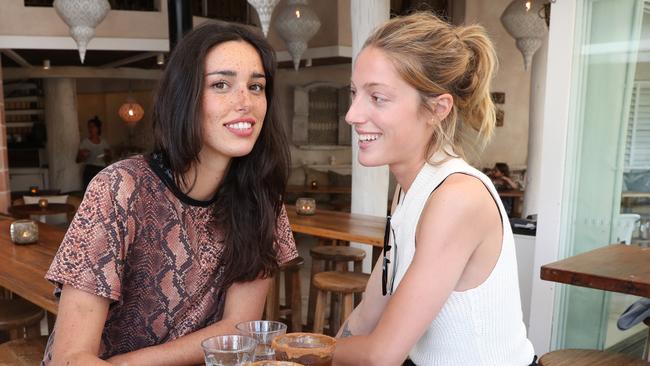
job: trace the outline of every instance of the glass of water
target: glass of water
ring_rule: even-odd
[[[255,354],[255,360],[274,360],[275,353],[271,345],[273,339],[281,335],[285,334],[287,330],[287,326],[283,323],[275,321],[261,320],[254,321],[248,321],[237,324],[236,327],[242,334],[252,337],[258,342]]]
[[[221,335],[208,338],[202,341],[201,345],[203,349],[205,358],[205,362],[207,366],[241,366],[246,365],[253,361],[257,342],[254,338],[243,335]]]

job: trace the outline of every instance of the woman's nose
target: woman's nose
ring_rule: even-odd
[[[349,108],[345,116],[346,122],[351,125],[357,124],[365,122],[365,117],[362,109],[360,103],[359,98],[352,98],[350,104]]]
[[[243,111],[248,111],[251,109],[252,105],[252,99],[250,93],[250,92],[247,88],[243,88],[236,91],[236,101],[235,99],[237,111],[238,110]]]

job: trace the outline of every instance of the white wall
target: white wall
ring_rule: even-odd
[[[494,136],[480,156],[467,156],[471,163],[479,167],[491,166],[496,162],[507,162],[512,168],[525,167],[527,159],[529,115],[530,71],[524,70],[522,55],[515,45],[515,39],[508,34],[500,21],[501,15],[511,0],[466,0],[465,24],[478,23],[485,27],[496,48],[499,62],[499,70],[493,82],[492,90],[496,92],[505,92],[505,104],[501,106],[505,112],[504,125],[496,128]]]

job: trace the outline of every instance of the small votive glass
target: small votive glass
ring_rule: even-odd
[[[255,352],[255,361],[262,360],[275,360],[274,351],[271,345],[273,339],[286,333],[287,327],[284,323],[275,321],[261,320],[257,320],[255,321],[248,321],[237,324],[236,327],[242,334],[252,337],[258,342]]]
[[[39,191],[37,186],[30,186],[29,191],[31,195],[35,195],[38,194],[38,190]]]
[[[272,342],[273,349],[274,347],[276,360],[295,362],[303,365],[312,366],[327,366],[331,365],[336,343],[336,339],[325,335],[312,333],[291,333],[275,338]]]
[[[47,207],[49,203],[47,199],[43,198],[42,198],[38,200],[38,204],[40,208],[45,208]]]
[[[301,197],[296,200],[296,212],[301,215],[314,215],[316,210],[316,203],[315,199],[311,198]]]
[[[254,357],[257,341],[252,337],[241,335],[221,335],[205,339],[201,344],[204,354],[205,362],[206,366],[239,366],[248,365],[254,361]]]
[[[34,221],[30,220],[16,220],[11,223],[10,228],[10,237],[13,243],[18,244],[26,244],[33,243],[38,241],[38,226]]]
[[[318,189],[318,181],[314,180],[313,179],[310,183],[310,187],[313,189]]]

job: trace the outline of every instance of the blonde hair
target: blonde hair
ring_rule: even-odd
[[[374,47],[385,52],[403,80],[419,91],[424,107],[432,112],[427,102],[428,98],[447,93],[453,97],[453,106],[448,116],[436,125],[436,130],[427,147],[427,159],[441,149],[450,157],[450,152],[443,150],[447,146],[453,147],[454,152],[463,156],[462,146],[464,134],[460,131],[463,124],[467,124],[478,133],[478,141],[482,148],[491,137],[495,123],[495,108],[490,95],[490,83],[497,66],[496,52],[483,27],[478,25],[462,26],[452,26],[429,12],[417,12],[406,16],[393,18],[375,30],[365,43],[363,48]],[[459,116],[463,123],[458,122]]]

